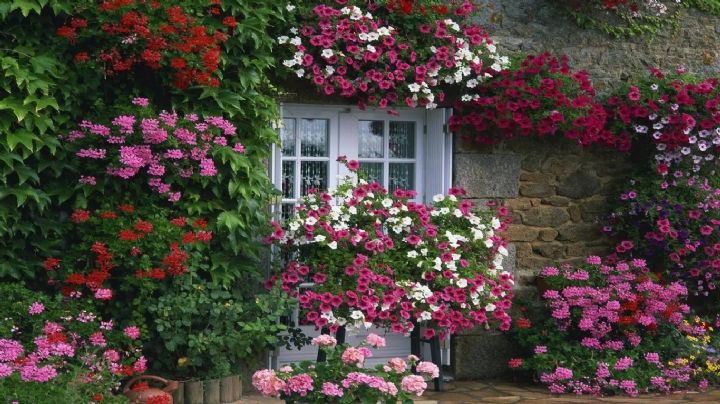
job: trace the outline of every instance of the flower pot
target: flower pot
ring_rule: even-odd
[[[171,393],[178,388],[178,381],[168,380],[157,376],[147,375],[140,375],[142,376],[137,376],[128,381],[123,390],[123,394],[127,396],[131,403],[136,404],[145,404],[149,398],[160,397],[166,398],[168,404],[173,404],[173,397]],[[165,385],[162,389],[153,387],[148,388],[144,388],[141,390],[133,390],[132,387],[135,383],[142,380],[151,380],[159,382]]]

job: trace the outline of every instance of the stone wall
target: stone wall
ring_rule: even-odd
[[[546,265],[556,262],[576,262],[588,255],[609,253],[609,240],[603,237],[596,219],[608,211],[607,200],[618,196],[613,191],[616,185],[622,184],[632,163],[631,159],[616,152],[599,148],[582,149],[565,139],[515,139],[493,147],[474,147],[456,140],[454,160],[454,183],[467,189],[470,196],[481,201],[490,199],[499,200],[510,208],[513,222],[506,234],[512,243],[510,250],[513,259],[508,267],[514,271],[517,279],[517,294],[533,295],[535,275]],[[654,38],[613,39],[600,32],[577,27],[573,20],[555,5],[556,0],[484,0],[482,21],[505,52],[541,53],[545,51],[568,55],[573,68],[587,70],[599,92],[606,92],[619,82],[645,75],[648,67],[655,66],[667,70],[683,65],[694,73],[708,75],[720,73],[720,18],[692,10],[687,11],[680,21],[678,32],[662,32]],[[496,377],[506,372],[508,359],[517,353],[506,335],[477,329],[454,337],[451,360],[455,377],[460,379]]]

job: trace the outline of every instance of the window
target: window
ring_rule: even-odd
[[[299,199],[313,189],[325,189],[337,186],[338,178],[348,174],[347,169],[336,161],[340,154],[359,161],[364,172],[391,191],[400,188],[418,191],[417,201],[428,201],[434,193],[446,191],[450,183],[450,167],[451,137],[443,132],[446,115],[444,110],[400,109],[397,117],[383,110],[360,111],[357,107],[284,104],[282,108],[281,146],[274,148],[273,178],[282,195],[280,212],[282,217],[288,217]]]

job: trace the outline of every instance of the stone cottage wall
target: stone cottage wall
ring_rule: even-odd
[[[491,147],[481,147],[465,144],[456,138],[454,161],[454,184],[466,188],[470,197],[479,200],[499,200],[510,209],[513,221],[506,235],[511,242],[511,256],[507,266],[514,271],[517,279],[517,295],[532,295],[534,278],[542,267],[555,262],[578,262],[591,253],[600,255],[609,251],[609,241],[602,236],[597,219],[607,211],[607,200],[617,197],[615,187],[623,183],[632,164],[630,157],[602,148],[582,149],[565,139],[516,139]],[[681,19],[678,32],[664,32],[653,38],[613,39],[599,31],[581,29],[550,0],[485,0],[482,21],[505,52],[541,53],[545,51],[568,55],[572,67],[589,71],[597,90],[606,92],[619,82],[646,74],[648,67],[656,66],[668,70],[683,65],[694,73],[708,75],[720,73],[720,18],[691,10]],[[497,377],[506,371],[508,359],[517,353],[504,334],[477,329],[454,337],[451,359],[455,377],[460,379]]]

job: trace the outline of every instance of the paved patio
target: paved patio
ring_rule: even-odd
[[[505,381],[457,381],[446,384],[446,390],[440,393],[429,391],[422,397],[417,399],[415,404],[450,404],[473,403],[530,403],[534,404],[549,403],[616,403],[649,404],[670,403],[674,404],[695,403],[716,404],[720,403],[720,389],[702,393],[696,392],[683,392],[666,396],[652,395],[645,395],[637,398],[619,397],[579,397],[568,395],[558,397],[550,395],[543,386],[519,384],[512,383]],[[253,393],[243,396],[245,397],[241,402],[245,404],[284,404],[283,400],[267,399]]]

